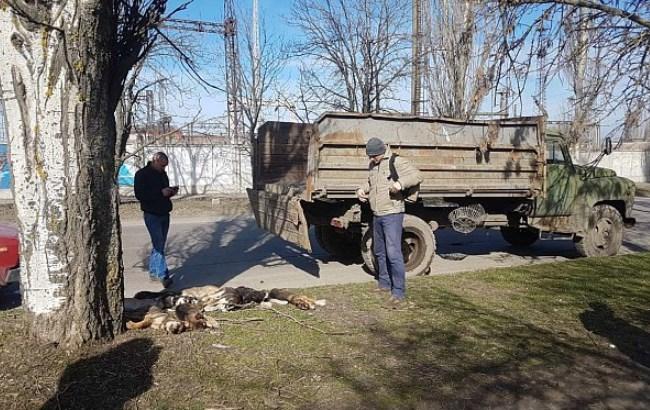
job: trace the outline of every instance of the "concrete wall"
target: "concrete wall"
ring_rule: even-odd
[[[222,194],[243,193],[252,183],[250,160],[248,152],[231,145],[203,144],[191,144],[173,145],[155,145],[146,147],[143,155],[129,157],[120,170],[118,180],[122,194],[127,196],[132,195],[133,179],[136,171],[146,164],[146,160],[150,159],[153,153],[160,151],[166,152],[170,160],[167,170],[170,180],[170,185],[179,185],[181,195]],[[6,157],[6,145],[0,143],[0,199],[12,199],[10,163],[1,159]],[[128,144],[126,152],[134,152],[136,147]]]
[[[147,163],[155,152],[162,151],[168,155],[169,161],[167,172],[172,186],[176,185],[180,186],[180,194],[236,193],[243,192],[252,183],[250,158],[248,152],[232,145],[200,144],[191,144],[173,145],[154,145],[146,147],[143,155],[131,157],[126,161],[120,172],[118,181],[121,187],[128,187],[133,185],[133,178],[136,171]],[[134,146],[127,146],[127,152],[134,152]]]
[[[628,143],[623,143],[617,150],[613,151],[611,155],[603,157],[599,164],[600,167],[608,168],[614,170],[619,175],[630,179],[636,182],[650,182],[650,142],[630,142]],[[574,161],[580,164],[587,163],[597,157],[598,152],[580,152],[575,156]]]

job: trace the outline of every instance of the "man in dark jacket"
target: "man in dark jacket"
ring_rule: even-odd
[[[165,258],[165,248],[169,227],[172,203],[170,198],[178,193],[178,187],[170,187],[168,178],[165,169],[168,164],[168,156],[162,152],[157,152],[145,167],[136,172],[134,183],[135,196],[139,200],[144,216],[144,220],[152,242],[153,248],[149,260],[149,275],[152,280],[160,281],[165,288],[171,285],[171,280],[168,275],[168,270]]]

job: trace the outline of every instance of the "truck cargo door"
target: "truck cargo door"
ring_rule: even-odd
[[[258,226],[263,229],[280,237],[285,240],[294,244],[301,248],[310,252],[312,251],[308,231],[308,225],[300,201],[300,197],[291,193],[287,194],[283,194],[272,192],[265,190],[257,190],[248,188],[247,191],[252,209]]]

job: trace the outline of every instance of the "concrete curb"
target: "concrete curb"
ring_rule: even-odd
[[[650,183],[637,183],[636,186],[636,196],[645,197],[650,197]]]

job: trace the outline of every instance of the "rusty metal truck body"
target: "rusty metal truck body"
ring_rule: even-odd
[[[356,200],[356,191],[368,178],[368,159],[365,153],[365,144],[370,137],[377,136],[390,145],[392,151],[407,159],[420,170],[423,179],[416,202],[407,204],[403,242],[407,272],[422,273],[427,270],[435,251],[435,229],[449,227],[465,233],[479,227],[500,227],[506,240],[516,246],[531,245],[543,231],[567,235],[575,240],[580,252],[589,255],[617,253],[623,223],[634,223],[630,215],[634,194],[634,184],[608,170],[580,167],[571,163],[569,153],[560,135],[546,132],[542,116],[490,121],[463,121],[402,115],[327,113],[312,124],[268,122],[261,127],[253,151],[253,187],[247,191],[259,226],[309,251],[311,247],[308,231],[310,226],[316,226],[316,239],[327,252],[340,257],[353,257],[361,253],[367,265],[373,270],[371,210]]]

